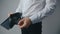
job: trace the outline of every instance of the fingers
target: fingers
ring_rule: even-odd
[[[25,20],[24,23],[22,26],[20,26],[21,29],[26,28],[27,24]]]
[[[24,19],[21,19],[18,23],[19,27],[22,28],[24,24]]]
[[[10,14],[9,12],[8,17],[13,14],[11,12]]]
[[[26,28],[26,23],[25,23],[21,26],[20,27],[21,29]]]
[[[25,28],[27,25],[26,21],[23,19],[21,20],[20,20],[18,24],[21,29]]]
[[[24,24],[24,20],[22,18],[18,23],[19,26],[22,26]]]
[[[23,18],[23,19],[18,22],[20,23],[18,23],[20,28],[22,29],[27,28],[31,25],[30,20],[27,18]]]

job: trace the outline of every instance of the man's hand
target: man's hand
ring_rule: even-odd
[[[31,20],[27,17],[22,19],[18,22],[20,28],[23,29],[24,28],[28,28],[31,24]]]

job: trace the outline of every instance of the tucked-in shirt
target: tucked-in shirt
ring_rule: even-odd
[[[18,12],[22,13],[22,17],[29,17],[31,19],[32,23],[32,24],[37,23],[41,21],[43,20],[41,19],[43,19],[49,15],[51,15],[53,13],[56,6],[56,0],[20,0],[18,7],[16,10],[16,12]]]

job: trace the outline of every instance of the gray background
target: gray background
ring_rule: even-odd
[[[43,20],[42,27],[42,34],[60,34],[60,0],[57,0],[57,7],[54,13],[48,17]],[[18,5],[19,1],[20,0],[0,0],[0,24],[9,16],[7,15],[11,12],[14,13]],[[11,30],[7,30],[4,28],[0,26],[0,34],[21,34],[21,30],[16,24]]]

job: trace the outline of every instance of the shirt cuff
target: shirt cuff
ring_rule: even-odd
[[[32,24],[34,24],[38,22],[38,19],[37,14],[32,15],[31,17],[29,17],[31,20]]]

